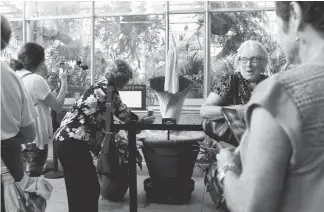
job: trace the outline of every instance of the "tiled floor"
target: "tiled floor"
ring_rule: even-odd
[[[190,201],[186,204],[182,205],[169,205],[150,203],[146,203],[145,192],[143,186],[143,181],[149,176],[145,170],[138,173],[137,179],[138,201],[138,212],[146,212],[153,211],[160,212],[165,211],[188,212],[201,212],[199,211],[208,212],[216,211],[214,204],[212,202],[208,193],[204,192],[205,187],[204,186],[203,178],[200,173],[196,170],[192,178],[195,180],[195,189],[192,194]],[[48,179],[54,187],[52,194],[47,207],[46,212],[68,212],[68,208],[67,201],[65,185],[63,177],[62,179]],[[128,192],[125,196],[124,202],[118,203],[111,202],[99,200],[99,212],[106,212],[110,211],[115,212],[129,212],[129,196]]]

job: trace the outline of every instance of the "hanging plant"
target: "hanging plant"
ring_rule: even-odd
[[[228,33],[232,26],[232,23],[229,22],[226,17],[226,14],[220,13],[221,14],[213,15],[211,17],[211,32],[213,35],[217,35],[222,36]]]

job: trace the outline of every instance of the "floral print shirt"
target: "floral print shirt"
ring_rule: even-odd
[[[234,97],[233,86],[235,90],[236,100],[236,105],[238,105],[243,104],[243,105],[247,104],[251,97],[253,90],[254,89],[246,79],[244,79],[240,72],[236,72],[232,73],[227,73],[222,76],[218,78],[216,83],[212,90],[212,92],[214,92],[225,99],[225,106],[234,105]],[[259,83],[268,77],[265,75],[261,75],[260,81],[257,83]]]
[[[74,103],[70,112],[67,112],[61,122],[60,126],[54,134],[54,140],[61,141],[72,139],[81,140],[87,142],[90,146],[90,150],[96,155],[100,152],[96,148],[100,147],[105,134],[105,119],[104,119],[106,108],[105,104],[107,97],[107,91],[108,81],[104,79],[86,90],[79,100]],[[115,88],[113,91],[112,106],[112,111],[114,115],[114,123],[118,123],[127,122],[131,120],[138,121],[138,116],[131,112],[125,104],[121,100],[118,92]],[[117,148],[121,151],[120,153],[126,157],[128,155],[127,148],[127,133],[122,131],[115,134],[115,140]]]

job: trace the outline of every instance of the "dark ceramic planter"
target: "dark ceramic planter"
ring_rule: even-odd
[[[102,198],[105,199],[115,202],[120,202],[124,200],[124,197],[128,189],[129,185],[128,169],[127,166],[123,166],[121,170],[120,169],[119,177],[111,177],[104,175],[98,174],[99,181],[100,185],[100,193]]]
[[[150,177],[150,179],[145,181],[143,186],[150,190],[150,194],[156,197],[153,190],[156,189],[155,193],[159,193],[157,200],[153,200],[153,202],[162,203],[183,203],[189,200],[191,194],[194,189],[194,182],[191,178],[193,173],[194,166],[198,155],[199,149],[197,141],[201,141],[205,138],[202,135],[202,137],[178,140],[168,140],[144,139],[142,149]],[[177,193],[177,196],[172,194]],[[187,197],[189,198],[182,198]]]

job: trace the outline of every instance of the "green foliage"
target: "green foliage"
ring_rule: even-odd
[[[180,65],[180,72],[181,74],[189,79],[194,82],[194,86],[200,88],[202,88],[203,83],[204,63],[204,59],[198,55],[198,53],[197,51],[190,54],[188,55]]]
[[[137,62],[136,67],[141,69],[141,57],[148,53],[156,51],[159,47],[159,46],[164,45],[164,41],[160,31],[164,29],[164,19],[157,15],[155,16],[150,16],[144,15],[142,16],[135,16],[113,17],[108,17],[98,18],[96,22],[95,35],[99,40],[104,49],[107,58],[115,59],[116,58],[129,59]],[[141,50],[145,47],[145,51]]]

